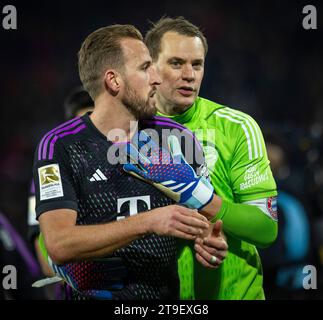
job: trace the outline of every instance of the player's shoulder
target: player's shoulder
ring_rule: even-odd
[[[200,97],[197,97],[194,104],[197,110],[199,117],[200,118],[207,119],[213,115],[216,110],[226,107],[216,102],[199,96]]]
[[[259,127],[256,121],[253,117],[246,113],[237,109],[232,108],[227,106],[223,106],[223,107],[218,109],[213,113],[213,117],[214,117],[218,125],[228,132],[237,131],[243,133],[247,130],[248,131],[260,131]]]
[[[54,149],[62,145],[67,145],[76,139],[80,139],[84,130],[87,126],[84,115],[81,117],[76,117],[61,124],[50,130],[42,136],[39,143],[37,147],[37,152],[38,160],[49,160],[53,157]]]
[[[263,137],[261,130],[256,121],[251,116],[244,112],[228,107],[220,109],[215,112],[216,122],[218,123],[217,127],[221,127],[222,132],[223,131],[233,147],[238,146],[243,146],[243,150],[248,150],[249,159],[258,158],[258,156],[262,156],[266,153],[264,144]]]

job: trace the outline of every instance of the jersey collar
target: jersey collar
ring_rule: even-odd
[[[82,116],[82,117],[87,124],[88,127],[92,132],[95,135],[106,141],[108,141],[107,137],[100,131],[97,128],[93,123],[90,117],[91,111],[88,112]]]
[[[90,132],[101,139],[102,139],[108,142],[109,143],[114,144],[114,142],[110,141],[107,136],[106,136],[95,126],[90,117],[92,111],[89,111],[81,117],[81,119],[82,117],[87,124],[88,129],[89,127]],[[140,121],[139,122],[139,130],[141,129],[142,125]],[[118,144],[126,144],[130,142],[128,142],[122,142]]]
[[[198,96],[197,98],[192,106],[187,110],[184,113],[175,115],[167,115],[162,113],[158,111],[157,114],[157,115],[172,119],[173,120],[179,123],[184,124],[190,122],[196,114],[197,112],[197,102],[199,98]]]

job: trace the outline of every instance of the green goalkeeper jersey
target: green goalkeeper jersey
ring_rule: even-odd
[[[203,98],[198,97],[193,105],[184,114],[172,116],[158,115],[171,118],[193,131],[203,146],[211,180],[216,192],[223,200],[233,203],[251,203],[255,200],[277,196],[276,185],[271,172],[262,133],[256,122],[249,116],[242,112],[218,104]],[[219,268],[215,270],[205,268],[194,259],[194,283],[190,284],[192,289],[194,285],[195,299],[264,299],[262,265],[255,245],[241,240],[226,232],[229,249],[228,255]],[[193,274],[192,270],[188,269],[187,260],[193,258],[186,252],[186,261],[179,261],[179,271],[181,279],[187,279],[187,274]],[[252,226],[259,221],[250,219],[250,232],[257,231],[257,226]],[[187,292],[186,295],[181,294],[181,298],[188,298]],[[186,289],[190,286],[186,282]],[[226,230],[224,222],[224,232]]]

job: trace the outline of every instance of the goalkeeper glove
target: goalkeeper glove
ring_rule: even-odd
[[[131,159],[137,163],[126,163],[123,167],[126,172],[151,184],[160,190],[169,197],[179,203],[189,208],[196,209],[201,209],[212,200],[214,189],[210,182],[204,177],[198,177],[193,169],[187,162],[182,152],[180,144],[176,136],[172,135],[168,137],[168,147],[169,151],[164,148],[160,147],[143,131],[141,130],[137,148],[133,143],[127,144],[127,152]],[[143,139],[148,142],[142,143]]]

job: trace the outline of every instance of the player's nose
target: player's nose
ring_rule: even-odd
[[[192,65],[188,64],[187,64],[183,66],[182,73],[182,79],[187,81],[191,82],[195,80],[195,72]]]
[[[153,85],[160,85],[162,83],[162,79],[161,78],[158,74],[155,67],[152,65],[150,69],[150,84]]]

